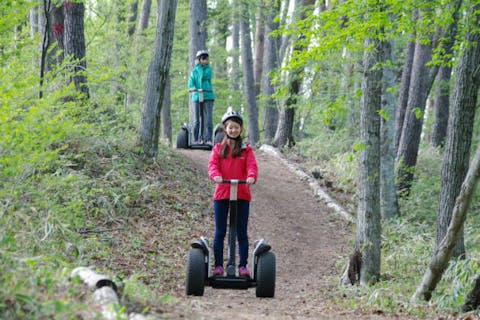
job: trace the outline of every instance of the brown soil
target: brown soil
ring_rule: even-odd
[[[331,294],[337,286],[346,257],[352,249],[351,241],[354,228],[324,205],[320,199],[314,197],[308,185],[301,180],[276,158],[257,150],[256,154],[259,167],[259,180],[252,188],[253,199],[251,205],[249,228],[250,247],[255,239],[263,238],[271,245],[276,256],[277,272],[275,297],[272,299],[256,298],[254,288],[247,290],[229,290],[205,288],[204,296],[197,297],[181,295],[179,303],[171,310],[166,311],[163,316],[168,319],[328,319],[351,318],[373,319],[383,317],[375,314],[364,314],[358,311],[342,311],[340,306],[336,306],[332,303]],[[181,150],[180,153],[188,159],[206,177],[206,170],[209,152],[198,150]],[[213,234],[206,235],[211,241]],[[177,285],[183,288],[183,282]],[[211,222],[213,226],[213,219],[210,215]]]

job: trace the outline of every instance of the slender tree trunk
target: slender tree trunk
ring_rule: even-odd
[[[271,34],[272,31],[277,30],[279,25],[275,18],[280,14],[280,5],[278,1],[274,0],[270,0],[267,4],[265,14],[266,18],[265,29],[265,46],[263,62],[263,71],[261,85],[261,92],[264,99],[264,104],[263,108],[264,112],[263,117],[263,138],[266,143],[270,143],[274,136],[277,128],[278,120],[278,108],[275,100],[272,96],[275,91],[275,85],[273,84],[272,73],[278,69],[278,53],[279,39]]]
[[[255,55],[254,60],[254,70],[255,92],[255,97],[258,97],[260,92],[261,81],[263,70],[264,49],[265,43],[265,13],[264,0],[258,0],[257,5],[256,21],[255,40],[255,47],[254,51]]]
[[[386,65],[383,70],[382,109],[385,113],[385,117],[381,119],[381,183],[380,187],[381,209],[381,214],[383,219],[391,219],[398,216],[398,206],[395,181],[395,168],[394,170],[395,160],[394,131],[395,115],[395,97],[392,92],[395,85],[395,76],[394,71],[390,64],[394,62],[393,49],[393,41],[385,41],[383,54]]]
[[[140,35],[142,32],[148,28],[149,19],[151,8],[151,6],[152,0],[142,0],[140,15],[138,26],[138,34]]]
[[[395,124],[395,149],[397,152],[400,141],[408,100],[409,95],[408,94],[410,86],[411,77],[413,62],[415,51],[415,43],[413,40],[416,35],[409,35],[408,40],[407,46],[405,50],[405,55],[402,73],[400,89],[399,94],[396,111]]]
[[[129,37],[133,36],[135,32],[135,26],[137,18],[138,8],[138,1],[136,0],[131,0],[130,4],[129,5],[129,14],[127,20],[127,33]]]
[[[45,73],[50,69],[50,60],[52,60],[51,56],[48,52],[49,47],[52,42],[51,29],[50,9],[51,5],[49,0],[40,0],[38,8],[39,9],[38,20],[38,26],[40,38],[40,44],[39,42],[40,52],[40,61],[39,90],[38,97],[42,99],[43,93],[43,86]]]
[[[364,67],[362,87],[361,122],[360,126],[362,143],[364,147],[360,154],[359,189],[356,242],[355,249],[361,253],[360,283],[364,285],[378,281],[381,268],[381,229],[380,194],[380,117],[378,112],[381,108],[382,70],[377,67],[383,56],[382,42],[378,40],[367,39],[366,47],[372,46],[372,51],[365,51],[364,60]]]
[[[436,81],[437,87],[435,91],[434,102],[434,121],[432,131],[431,142],[432,146],[437,147],[441,147],[444,145],[445,139],[447,133],[448,115],[449,114],[450,82],[452,68],[448,66],[441,66]]]
[[[64,40],[63,42],[64,34],[64,17],[63,12],[61,4],[60,6],[53,6],[51,15],[52,19],[52,25],[53,35],[56,41],[57,60],[57,64],[60,65],[63,63],[64,57]]]
[[[240,61],[239,57],[240,53],[240,32],[239,15],[238,10],[234,9],[232,11],[232,47],[230,53],[231,58],[232,62],[231,67],[232,71],[230,84],[232,91],[239,91],[240,89],[241,76],[240,75]],[[234,3],[234,8],[236,8],[235,5],[235,0]]]
[[[171,111],[171,80],[169,76],[166,83],[163,101],[161,111],[161,137],[167,141],[170,146],[172,142],[172,134]]]
[[[73,82],[77,91],[83,93],[85,98],[89,98],[89,89],[87,85],[87,80],[85,75],[86,69],[86,54],[84,32],[84,14],[85,8],[83,2],[72,2],[66,1],[63,3],[64,9],[64,22],[65,30],[64,35],[65,57],[70,57],[70,66],[68,69],[71,73],[70,82]]]
[[[253,64],[253,60],[251,46],[250,28],[249,25],[248,4],[246,1],[242,0],[241,4],[242,6],[242,10],[240,18],[240,26],[242,50],[241,49],[243,72],[243,78],[244,92],[247,108],[248,115],[247,132],[248,139],[250,144],[255,145],[259,142],[258,108],[257,107],[254,83]]]
[[[398,173],[398,190],[407,194],[411,186],[414,174],[413,171],[416,164],[422,129],[425,109],[427,98],[433,82],[434,76],[432,71],[439,68],[434,67],[432,69],[426,65],[431,60],[432,54],[432,41],[430,40],[428,44],[424,44],[417,40],[414,57],[407,107],[397,154],[397,161],[400,162]]]
[[[206,50],[206,44],[207,32],[206,28],[207,14],[207,0],[190,0],[189,23],[189,64],[188,75],[195,65],[195,55],[198,50]],[[190,127],[193,128],[193,124],[195,120],[195,110],[193,104],[189,96],[189,119]],[[193,133],[191,129],[191,133]]]
[[[146,155],[152,157],[156,157],[158,152],[158,147],[160,127],[160,116],[165,93],[165,89],[169,72],[173,42],[175,17],[177,2],[176,0],[157,0],[157,31],[155,41],[154,50],[152,54],[152,59],[148,68],[147,75],[144,100],[142,106],[142,116],[139,133],[140,142]]]
[[[271,145],[278,147],[283,147],[288,144],[289,147],[293,146],[295,142],[293,134],[293,130],[295,118],[295,106],[297,102],[297,97],[299,93],[304,74],[304,67],[300,66],[295,70],[290,71],[288,75],[288,96],[285,103],[285,106],[280,109],[280,113],[279,122],[277,127],[277,131]],[[315,0],[297,0],[295,4],[296,16],[296,20],[300,21],[306,18],[307,9],[314,10]],[[301,43],[305,36],[301,34],[298,39],[293,44],[292,55],[298,54],[301,51],[306,50],[305,46]]]
[[[448,62],[453,54],[453,46],[455,42],[455,37],[458,25],[459,11],[463,0],[458,0],[451,3],[448,11],[453,11],[452,14],[453,21],[449,26],[442,37],[442,39],[446,39],[443,47],[445,48],[444,59],[444,63],[440,68],[437,78],[437,90],[435,91],[434,106],[434,110],[435,114],[431,142],[433,146],[438,147],[443,146],[447,131],[449,108],[450,90],[451,68]]]

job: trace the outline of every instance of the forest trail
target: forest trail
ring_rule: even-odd
[[[292,172],[278,159],[257,149],[256,154],[259,170],[258,182],[252,187],[252,199],[249,225],[250,253],[254,240],[263,238],[271,245],[276,256],[277,270],[275,299],[256,299],[254,287],[248,290],[223,290],[206,287],[203,297],[183,296],[178,306],[163,315],[168,319],[341,319],[355,318],[370,319],[384,318],[378,315],[366,314],[356,311],[342,311],[340,306],[333,306],[326,300],[337,285],[344,267],[339,261],[339,257],[347,257],[353,246],[349,242],[352,236],[352,227],[317,198],[307,184]],[[207,163],[210,152],[199,150],[177,150],[184,156],[207,178]],[[205,236],[212,240],[213,234]]]

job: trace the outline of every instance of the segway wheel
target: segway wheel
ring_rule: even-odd
[[[206,268],[205,255],[202,249],[196,248],[189,249],[186,268],[186,295],[202,296],[204,294],[204,290],[206,274]]]
[[[176,144],[176,148],[179,149],[187,149],[188,147],[188,134],[187,130],[183,129],[177,133]]]
[[[222,131],[220,130],[215,132],[214,141],[215,144],[222,142],[223,139],[225,135],[226,134]]]
[[[273,252],[266,252],[258,257],[257,267],[256,272],[256,282],[257,280],[256,295],[258,297],[265,297],[270,298],[274,297],[275,289],[276,265],[275,256]]]

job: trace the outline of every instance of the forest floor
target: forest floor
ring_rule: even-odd
[[[178,299],[176,303],[163,310],[162,318],[171,319],[348,319],[356,318],[367,319],[404,318],[400,315],[387,316],[380,312],[358,310],[345,310],[342,306],[332,302],[342,297],[332,297],[333,292],[338,292],[338,283],[348,256],[352,250],[353,226],[337,214],[314,194],[307,183],[301,179],[276,157],[257,149],[256,154],[259,170],[259,177],[257,182],[252,188],[253,199],[251,205],[249,228],[250,247],[255,239],[263,238],[271,245],[276,256],[277,271],[275,297],[271,299],[255,297],[255,289],[245,290],[223,290],[206,287],[202,297],[186,296],[184,292],[184,276],[178,279]],[[178,150],[207,180],[206,170],[209,152],[200,150]],[[211,241],[213,236],[213,214],[202,222],[206,224],[205,230],[210,230],[211,234],[205,234]]]

